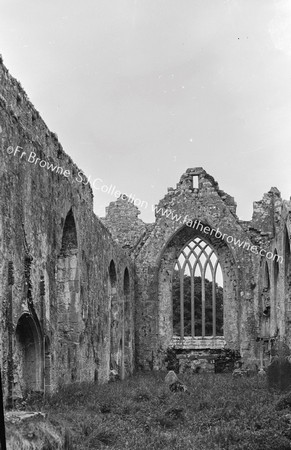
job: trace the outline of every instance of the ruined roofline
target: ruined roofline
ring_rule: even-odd
[[[159,200],[156,206],[161,205],[163,208],[163,203],[169,199],[169,194],[172,195],[180,190],[189,190],[184,182],[190,179],[191,176],[202,176],[218,194],[220,197],[235,215],[234,209],[237,205],[233,197],[232,197],[220,188],[217,181],[201,167],[196,167],[194,168],[189,168],[181,175],[180,180],[176,185],[176,188],[170,187],[168,188],[168,192]],[[122,204],[126,204],[127,215],[128,214],[132,215],[135,220],[141,212],[138,206],[134,205],[125,194],[121,194],[120,197],[115,200],[110,202],[106,208],[105,216],[99,219],[106,221],[113,213],[113,209],[119,206],[123,209]],[[253,202],[255,210],[256,209],[255,205],[259,205],[264,201],[265,197],[269,198],[274,197],[281,198],[279,190],[275,187],[272,187],[264,196],[263,200]],[[245,230],[252,229],[254,225],[253,219],[246,220],[244,219],[240,219],[237,215],[237,220]],[[142,219],[137,219],[142,223],[150,226],[154,225],[155,221],[146,222]],[[283,201],[289,203],[291,202]],[[191,188],[191,190],[195,190]]]
[[[281,196],[281,192],[279,191],[277,187],[272,187],[265,193],[264,193],[261,199],[253,201],[253,211],[255,210],[258,205],[260,205],[265,204],[274,200],[275,199],[281,200],[282,202],[285,201]]]
[[[176,185],[177,188],[169,187],[166,194],[160,199],[159,199],[157,204],[151,206],[153,211],[157,209],[162,208],[170,210],[171,208],[170,203],[174,195],[184,192],[191,192],[196,195],[200,188],[210,192],[216,192],[229,210],[236,216],[236,203],[232,197],[219,188],[218,184],[213,177],[206,172],[202,167],[197,167],[195,168],[189,168],[181,175],[180,180]],[[133,199],[122,192],[114,201],[110,201],[105,210],[105,216],[99,218],[105,221],[110,220],[111,217],[116,217],[120,214],[130,216],[135,221],[141,213],[141,211],[137,205],[133,203]],[[199,189],[195,189],[192,184],[192,176],[201,176],[201,181]],[[156,222],[146,222],[142,219],[138,219],[139,222],[151,227]]]
[[[41,147],[42,151],[46,156],[50,156],[47,152],[47,140],[50,139],[53,144],[52,148],[53,156],[57,161],[66,160],[71,167],[71,171],[76,173],[81,172],[86,176],[82,170],[77,166],[70,156],[64,150],[58,139],[58,135],[50,130],[41,116],[29,99],[27,94],[18,80],[12,76],[3,61],[2,55],[0,55],[0,105],[10,116],[12,121],[17,124],[22,128],[24,137],[31,142],[35,143],[36,148]],[[90,192],[93,200],[93,192],[89,183],[86,187]]]
[[[204,188],[216,191],[217,193],[228,207],[229,207],[232,213],[236,215],[236,210],[237,204],[232,196],[228,194],[224,191],[220,189],[217,181],[202,167],[196,167],[192,168],[189,168],[181,175],[180,180],[176,185],[176,188],[168,188],[168,194],[174,191],[190,191],[194,192]],[[199,187],[195,188],[194,183],[194,178],[197,177],[196,183]]]
[[[232,199],[232,203],[236,204],[233,197],[228,194],[224,191],[219,188],[219,185],[212,175],[211,175],[202,167],[197,167],[193,168],[188,168],[185,173],[181,175],[180,181],[177,185],[177,189],[181,183],[185,178],[189,178],[189,176],[196,176],[200,177],[201,176],[211,184],[211,185],[223,199],[227,197],[230,199]]]

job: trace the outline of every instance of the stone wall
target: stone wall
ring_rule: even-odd
[[[283,200],[277,188],[271,188],[269,192],[263,196],[262,200],[254,203],[254,211],[253,218],[249,225],[249,232],[253,241],[274,255],[278,255],[278,257],[272,258],[253,258],[253,263],[256,268],[256,273],[257,281],[254,298],[256,331],[257,337],[255,345],[256,355],[260,357],[261,362],[267,364],[270,360],[272,347],[275,345],[276,341],[284,341],[290,348],[291,344],[290,313],[291,309],[290,258],[290,239],[291,231],[290,216],[291,206],[290,201]]]
[[[240,221],[236,214],[236,203],[202,167],[188,169],[181,177],[176,187],[170,189],[157,206],[155,223],[146,224],[139,218],[139,209],[124,194],[108,206],[105,218],[99,219],[94,215],[92,191],[89,184],[84,184],[82,172],[63,150],[55,134],[50,132],[17,81],[11,77],[1,60],[0,65],[0,212],[0,358],[8,403],[28,390],[51,390],[63,384],[85,380],[108,381],[111,368],[123,378],[135,369],[165,369],[168,352],[174,352],[181,368],[215,370],[216,364],[230,366],[241,356],[245,362],[257,361],[260,365],[267,365],[277,340],[281,340],[291,347],[291,326],[290,203],[282,199],[277,188],[273,188],[255,203],[252,221]],[[223,275],[223,336],[175,336],[173,324],[173,270],[184,245],[196,239],[205,241],[216,253]]]
[[[181,360],[187,359],[186,354],[194,360],[193,351],[200,358],[208,352],[211,360],[215,360],[213,353],[219,355],[222,349],[242,356],[244,361],[249,363],[255,360],[261,365],[269,363],[271,347],[277,339],[284,339],[290,346],[291,334],[290,325],[291,314],[290,289],[291,285],[290,268],[290,227],[289,220],[290,202],[283,201],[278,190],[274,188],[264,195],[262,200],[254,203],[254,213],[251,221],[240,221],[236,214],[236,204],[233,198],[220,189],[215,179],[200,167],[185,171],[175,189],[169,187],[168,192],[156,207],[156,219],[154,224],[144,224],[139,218],[137,208],[121,198],[110,204],[104,222],[121,245],[125,244],[135,263],[136,281],[135,297],[136,307],[136,344],[137,366],[141,369],[158,369],[167,367],[165,363],[167,351],[174,349]],[[224,336],[214,338],[188,337],[180,338],[173,336],[172,295],[172,281],[174,265],[180,250],[189,241],[197,237],[203,239],[215,250],[222,268],[224,285]],[[217,230],[218,234],[209,234],[212,229]],[[266,283],[266,270],[270,279]],[[264,248],[263,255],[258,253]]]
[[[145,224],[142,220],[138,218],[140,212],[137,206],[123,193],[115,202],[111,202],[106,209],[106,217],[101,219],[104,224],[110,231],[116,242],[134,258],[135,253],[139,251],[139,249],[143,244],[144,240],[147,236],[148,230],[152,228],[150,224]]]
[[[50,132],[19,84],[9,73],[1,61],[0,68],[0,209],[0,332],[1,336],[0,357],[6,394],[9,398],[23,395],[26,390],[49,390],[66,383],[84,380],[93,380],[103,382],[109,379],[110,366],[117,370],[122,377],[133,372],[134,330],[133,318],[134,284],[134,271],[132,261],[113,239],[110,233],[93,212],[93,199],[91,187],[82,183],[81,171],[63,150],[55,134]],[[113,265],[115,269],[115,283],[112,287],[109,269]]]
[[[197,236],[201,237],[208,242],[215,248],[221,263],[224,276],[224,310],[225,322],[224,333],[225,345],[232,349],[244,349],[248,341],[248,332],[240,326],[240,319],[245,308],[245,315],[253,314],[252,304],[240,296],[241,292],[250,291],[251,287],[240,267],[250,267],[250,255],[228,244],[223,240],[216,238],[214,234],[208,235],[202,233],[202,227],[208,227],[238,238],[242,240],[248,240],[246,233],[239,225],[235,212],[235,204],[232,198],[219,189],[217,183],[201,168],[187,170],[177,185],[176,189],[169,189],[167,194],[159,203],[156,210],[156,220],[155,225],[146,242],[136,259],[136,271],[137,275],[136,298],[139,313],[136,317],[137,326],[140,331],[137,341],[137,353],[139,357],[139,362],[142,367],[161,367],[162,361],[161,356],[165,350],[175,344],[172,339],[173,334],[171,304],[171,282],[172,270],[179,251],[188,241]],[[196,339],[192,346],[202,349],[210,344]],[[193,176],[199,177],[199,188],[192,188],[192,181]],[[175,212],[176,218],[167,217],[162,213],[167,209]],[[219,348],[222,343],[218,342]]]

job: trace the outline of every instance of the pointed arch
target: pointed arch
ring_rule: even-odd
[[[111,260],[108,268],[109,282],[109,303],[110,325],[110,354],[109,369],[117,371],[120,377],[122,377],[122,361],[123,337],[121,328],[123,327],[123,304],[120,304],[120,300],[118,296],[117,287],[117,275],[116,266],[114,260]]]
[[[117,278],[116,269],[115,264],[113,260],[111,260],[109,267],[109,275],[110,285],[111,289],[112,289],[116,288]]]
[[[263,339],[268,339],[270,336],[270,327],[271,321],[270,323],[271,309],[271,291],[270,274],[268,261],[264,258],[261,263],[261,267],[260,296],[259,313],[260,329],[260,337]]]
[[[42,389],[42,369],[43,365],[42,356],[42,338],[40,330],[34,319],[30,313],[24,313],[19,319],[17,324],[15,333],[16,337],[16,351],[20,361],[21,378],[23,381],[23,391],[34,391]]]
[[[278,286],[280,267],[279,269],[278,254],[277,249],[274,250],[273,263],[273,295],[272,310],[273,308],[272,320],[274,327],[274,333],[277,327],[277,313],[278,293]]]
[[[76,225],[73,212],[71,208],[66,217],[63,229],[62,240],[61,251],[61,255],[65,255],[69,252],[73,250],[77,250],[78,249],[78,245],[77,234]]]
[[[126,267],[124,271],[123,287],[124,295],[127,296],[130,294],[130,280],[128,268]]]
[[[191,349],[195,350],[201,348],[221,349],[227,344],[231,349],[239,346],[240,332],[238,298],[239,294],[237,286],[238,270],[231,248],[226,242],[213,234],[206,235],[199,229],[194,229],[185,225],[173,233],[172,237],[168,239],[159,260],[158,279],[158,329],[159,343],[164,349],[169,346],[179,349]],[[188,284],[188,294],[186,294],[186,303],[180,299],[184,299],[184,286]],[[200,222],[201,228],[207,227],[212,228],[209,224]],[[184,320],[184,337],[181,336],[182,320]],[[173,301],[173,295],[177,295],[180,301]],[[216,323],[216,330],[213,329],[213,323]],[[181,269],[184,265],[184,275]],[[212,308],[215,302],[217,308]],[[180,284],[183,288],[181,293]],[[177,321],[174,316],[179,317]],[[219,264],[215,265],[218,259]],[[173,294],[176,288],[177,293]],[[197,237],[198,241],[194,241]]]
[[[124,337],[123,341],[124,343],[123,356],[124,354],[123,361],[124,375],[130,374],[131,370],[132,362],[132,335],[131,322],[132,318],[131,297],[131,292],[130,277],[128,268],[126,267],[124,271],[123,285],[124,303],[123,316],[124,314]]]
[[[79,253],[76,223],[72,207],[67,214],[64,223],[62,234],[61,247],[57,263],[57,307],[58,313],[57,317],[58,323],[58,356],[57,361],[59,378],[58,382],[62,384],[70,383],[72,381],[77,381],[76,374],[79,374],[79,359],[78,355],[79,351],[79,335],[83,325],[80,304],[80,282],[79,259]],[[47,363],[49,363],[50,354],[47,347]]]
[[[223,284],[222,272],[218,258],[214,248],[200,237],[195,237],[189,241],[179,253],[175,263],[173,275],[173,295],[172,299],[173,309],[173,328],[174,332],[183,339],[186,336],[191,336],[192,338],[210,336],[214,337],[223,335],[223,288],[221,287]],[[218,285],[218,280],[221,286]]]

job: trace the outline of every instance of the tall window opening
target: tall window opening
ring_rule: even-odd
[[[116,271],[114,261],[112,260],[109,267],[109,274],[110,282],[111,294],[115,293],[116,289],[116,285],[117,279]]]
[[[77,234],[74,216],[72,210],[70,210],[67,215],[64,226],[63,231],[62,244],[61,251],[61,255],[65,255],[72,250],[74,250],[78,248],[77,238]]]
[[[271,312],[270,291],[270,278],[269,273],[268,264],[265,260],[263,268],[263,281],[261,297],[261,337],[266,338],[270,337],[270,316]]]
[[[23,381],[23,387],[25,391],[37,390],[41,390],[41,376],[42,368],[41,345],[41,337],[34,321],[30,314],[24,313],[20,318],[17,324],[16,331],[17,350],[19,352],[21,373]]]
[[[77,232],[75,219],[72,209],[70,209],[65,219],[63,230],[61,251],[58,258],[57,269],[58,317],[57,315],[58,325],[58,337],[60,342],[58,362],[57,361],[60,382],[69,383],[76,380],[76,374],[79,374],[79,360],[78,356],[79,346],[79,335],[82,325],[82,320],[80,312],[80,281],[79,262]],[[49,365],[49,347],[47,346],[46,353],[47,362]]]
[[[274,252],[273,265],[273,271],[274,291],[274,306],[273,310],[274,316],[274,322],[276,325],[277,321],[277,311],[278,289],[279,269],[278,254],[276,248]]]
[[[275,250],[274,255],[274,259],[273,257],[274,263],[274,279],[275,289],[277,290],[278,277],[279,273],[279,266],[277,250]]]
[[[206,242],[197,236],[187,244],[179,254],[174,267],[172,282],[173,314],[173,335],[182,337],[187,336],[198,337],[213,336],[211,337],[223,336],[223,277],[221,267],[214,249]]]
[[[112,260],[109,266],[109,274],[110,288],[109,292],[110,298],[110,370],[116,370],[121,377],[122,374],[122,350],[123,346],[122,331],[122,304],[120,304],[117,293],[117,276],[115,264],[113,260]]]
[[[123,287],[124,299],[124,374],[129,374],[131,369],[131,309],[130,298],[131,300],[130,291],[130,278],[128,269],[126,266],[124,273]]]
[[[124,295],[127,296],[129,295],[130,291],[130,283],[129,272],[126,266],[124,273],[124,281],[123,285],[124,287]]]

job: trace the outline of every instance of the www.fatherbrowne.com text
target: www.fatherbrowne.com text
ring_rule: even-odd
[[[246,249],[259,256],[264,256],[268,259],[272,260],[276,260],[281,263],[283,263],[283,257],[266,250],[255,245],[250,242],[243,241],[225,233],[222,233],[219,228],[215,229],[208,226],[203,225],[199,220],[192,220],[187,214],[183,217],[179,215],[170,209],[158,208],[157,206],[153,206],[152,209],[155,213],[160,214],[174,221],[200,231],[205,234],[210,236],[214,235],[218,239],[225,240],[228,244],[232,244],[240,248]]]
[[[185,224],[187,226],[198,230],[200,226],[200,231],[210,236],[214,234],[216,238],[224,240],[228,243],[250,251],[255,254],[260,256],[264,256],[268,259],[276,260],[283,264],[283,257],[266,251],[265,249],[261,249],[249,242],[243,241],[220,231],[219,228],[213,229],[208,226],[205,226],[198,220],[193,221],[187,214],[183,218],[170,209],[157,208],[157,206],[152,205],[152,211],[157,213],[181,224]],[[28,155],[21,146],[14,147],[10,145],[7,149],[7,154],[11,155],[18,156],[19,160],[27,160],[28,163],[37,165],[50,171],[65,176],[67,179],[71,174],[70,170],[64,168],[56,164],[37,157],[36,153],[32,151]],[[115,186],[102,184],[103,180],[99,178],[95,179],[92,185],[91,176],[87,179],[81,170],[79,171],[75,180],[80,183],[87,184],[91,181],[92,186],[96,189],[100,189],[103,192],[113,195],[117,198],[121,197],[139,207],[148,207],[148,202],[139,200],[132,194],[129,196],[118,191]],[[99,186],[95,184],[99,182]]]

